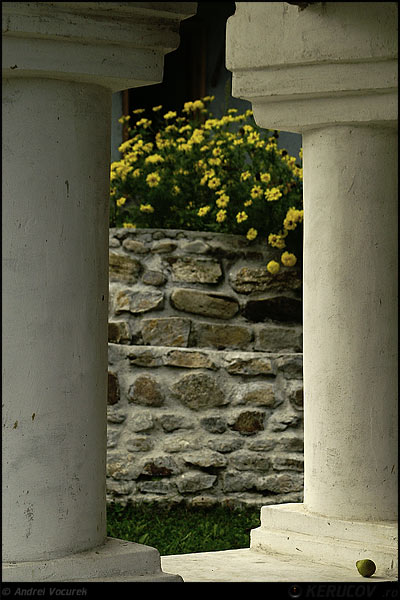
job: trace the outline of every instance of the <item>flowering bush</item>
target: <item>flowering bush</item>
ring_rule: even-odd
[[[111,163],[110,225],[120,227],[188,229],[245,235],[248,240],[264,238],[271,246],[284,250],[280,261],[286,266],[293,266],[302,254],[302,167],[285,151],[277,147],[278,133],[256,127],[250,110],[240,114],[233,107],[220,119],[214,118],[208,107],[214,98],[206,97],[201,100],[185,103],[180,115],[173,111],[163,112],[161,106],[152,107],[151,119],[143,115],[144,109],[135,109],[131,116],[121,117],[120,121],[129,123],[129,139],[119,146],[121,160]],[[267,267],[271,273],[277,273],[280,264],[272,260]]]

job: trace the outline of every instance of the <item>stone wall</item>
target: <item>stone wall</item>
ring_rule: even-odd
[[[240,236],[170,230],[110,229],[109,362],[107,500],[125,501],[179,502],[184,500],[193,505],[226,502],[237,505],[243,503],[258,505],[301,501],[303,496],[302,337],[301,274],[295,269],[281,268],[279,275],[271,276],[264,266],[279,255],[265,243],[250,242]]]

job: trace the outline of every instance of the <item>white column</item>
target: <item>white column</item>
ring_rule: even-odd
[[[164,54],[178,45],[179,21],[195,13],[195,3],[152,3],[149,8],[140,3],[38,3],[3,3],[3,80],[2,259],[3,421],[3,512],[2,516],[3,574],[4,581],[70,581],[74,580],[181,581],[180,577],[161,573],[159,552],[145,546],[106,538],[105,464],[106,458],[107,332],[108,276],[108,210],[111,109],[111,92],[161,81]]]
[[[301,9],[284,2],[257,3],[237,2],[235,14],[227,22],[227,66],[233,73],[233,94],[251,101],[256,121],[261,127],[303,133],[304,229],[303,325],[305,482],[304,503],[262,507],[260,528],[251,531],[251,549],[353,567],[359,558],[370,558],[377,564],[377,575],[396,577],[397,570],[397,125],[397,5],[391,3],[319,3]]]
[[[304,133],[304,321],[307,325],[304,330],[305,442],[305,506],[311,511],[340,518],[367,521],[395,521],[397,517],[397,347],[397,177],[397,136],[394,129],[362,126],[333,126]]]

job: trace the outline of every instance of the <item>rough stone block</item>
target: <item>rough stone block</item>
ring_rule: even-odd
[[[122,246],[127,250],[135,254],[147,254],[150,250],[146,245],[139,241],[130,239],[131,238],[127,238],[122,242]]]
[[[129,312],[135,315],[137,315],[154,310],[159,310],[163,308],[164,302],[164,294],[159,291],[152,291],[144,292],[128,290],[122,290],[116,294],[115,301],[115,314],[120,314],[124,312]]]
[[[159,384],[155,378],[149,375],[141,375],[136,378],[134,383],[130,386],[128,394],[128,402],[149,406],[154,406],[156,407],[164,405],[164,397]]]
[[[163,364],[166,366],[189,368],[204,368],[213,370],[217,369],[215,362],[211,359],[209,355],[193,350],[175,350],[167,352],[163,359]]]
[[[260,351],[277,352],[286,351],[301,352],[302,348],[302,331],[297,327],[288,327],[269,324],[268,325],[258,326],[255,331],[255,349]]]
[[[237,469],[241,471],[269,471],[271,467],[271,459],[261,453],[257,454],[253,452],[240,451],[236,453],[230,457],[230,465]]]
[[[129,323],[126,321],[110,321],[108,324],[108,341],[112,343],[127,343],[131,340],[131,335]]]
[[[243,393],[241,397],[241,401],[245,404],[256,406],[260,406],[272,408],[276,406],[279,402],[277,398],[274,384],[250,384]]]
[[[213,377],[202,373],[183,375],[171,388],[172,393],[179,399],[181,403],[193,410],[202,410],[218,406],[223,406],[229,402],[222,388]]]
[[[183,459],[186,464],[195,466],[203,468],[212,467],[225,467],[227,463],[227,459],[223,456],[222,456],[217,452],[213,452],[207,449],[199,452],[184,455]]]
[[[136,259],[113,252],[109,252],[109,277],[110,281],[121,281],[127,283],[137,283],[141,269],[141,263]]]
[[[276,366],[279,372],[282,372],[285,378],[292,379],[303,379],[303,359],[302,355],[287,355],[281,357],[276,360]]]
[[[195,283],[202,283],[215,284],[219,282],[223,276],[221,266],[218,261],[209,259],[197,259],[189,257],[184,257],[180,258],[174,257],[170,257],[168,261],[171,267],[172,273],[172,281],[176,282]]]
[[[149,270],[143,274],[141,281],[145,284],[157,287],[161,286],[165,284],[167,280],[167,278],[161,271]]]
[[[168,346],[187,347],[188,343],[191,326],[191,321],[188,319],[182,319],[178,317],[169,317],[171,318],[144,319],[141,332],[142,334],[144,344],[148,344],[152,346]]]
[[[184,493],[189,492],[193,493],[202,490],[212,488],[217,478],[215,475],[208,474],[201,472],[188,472],[182,474],[177,478],[176,482],[179,492]]]
[[[251,343],[253,338],[253,333],[251,329],[245,326],[237,325],[222,325],[211,323],[196,322],[193,327],[193,337],[195,345],[199,347],[209,347],[221,350],[226,348],[233,349],[247,349]]]
[[[231,426],[231,429],[237,431],[242,434],[247,435],[252,435],[264,429],[264,423],[265,413],[257,411],[245,411],[239,414]]]
[[[272,275],[267,271],[266,266],[251,267],[245,266],[234,272],[229,273],[229,279],[231,287],[237,292],[246,294],[263,292],[271,290],[278,291],[293,290],[297,290],[301,289],[302,283],[301,277],[297,271],[283,268],[278,274]]]
[[[253,356],[247,357],[238,356],[232,357],[228,355],[226,358],[226,369],[228,373],[232,375],[253,376],[262,375],[275,376],[275,367],[273,363],[269,358]]]
[[[186,312],[221,319],[230,319],[238,312],[239,306],[237,302],[234,298],[226,296],[189,289],[179,288],[172,291],[170,301],[173,308]]]

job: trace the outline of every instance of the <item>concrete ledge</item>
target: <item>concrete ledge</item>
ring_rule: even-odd
[[[308,512],[303,504],[285,504],[277,506],[263,506],[261,512],[261,527],[251,531],[251,548],[256,551],[291,556],[301,556],[310,561],[345,567],[354,564],[358,559],[369,558],[375,562],[378,575],[384,577],[397,577],[398,562],[397,553],[397,523],[387,522],[368,522],[343,520]]]
[[[68,582],[77,581],[112,581],[181,582],[182,578],[178,575],[173,575],[162,572],[159,553],[156,549],[132,542],[107,537],[104,544],[91,550],[51,560],[17,563],[3,563],[2,581],[10,582],[15,581],[21,582],[50,581]]]

